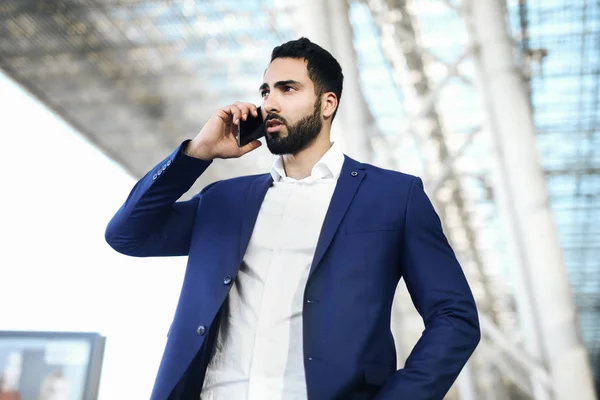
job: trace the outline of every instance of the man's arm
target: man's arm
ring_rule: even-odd
[[[236,137],[239,120],[245,120],[250,114],[256,117],[259,112],[254,104],[237,102],[217,110],[205,124],[193,140],[185,142],[137,183],[126,201],[107,226],[105,237],[110,246],[123,254],[142,257],[149,256],[165,256],[188,255],[199,199],[212,185],[208,186],[198,195],[186,202],[176,202],[188,190],[215,158],[238,158],[260,147],[261,141],[255,140],[242,147],[238,147]]]
[[[401,270],[414,305],[424,321],[425,330],[407,360],[404,368],[396,372],[377,395],[376,399],[442,400],[481,339],[476,305],[464,274],[443,232],[440,221],[430,201],[423,190],[422,179],[416,178],[411,184],[405,217],[405,226],[402,250],[403,254]]]
[[[212,162],[186,156],[184,150],[189,141],[186,141],[171,154],[148,173],[135,185],[126,201],[113,217],[106,228],[105,239],[112,248],[123,254],[140,257],[155,256],[174,256],[187,254],[199,199],[212,185],[210,185],[189,201],[176,202],[187,191]]]

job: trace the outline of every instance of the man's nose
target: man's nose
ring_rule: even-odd
[[[279,114],[281,110],[280,111],[280,107],[278,103],[272,94],[269,94],[269,95],[264,101],[262,109],[264,109],[267,115],[268,114],[272,113],[275,114]]]

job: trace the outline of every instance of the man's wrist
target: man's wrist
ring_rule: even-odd
[[[195,158],[200,159],[204,161],[212,161],[214,157],[211,156],[207,149],[205,145],[198,143],[192,140],[185,144],[183,151],[186,156]]]

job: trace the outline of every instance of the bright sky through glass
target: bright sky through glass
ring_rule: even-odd
[[[107,340],[99,400],[148,398],[152,387],[181,285],[185,263],[184,258],[150,259],[135,259],[115,253],[104,241],[104,229],[109,219],[125,199],[135,180],[39,102],[4,75],[0,73],[0,153],[3,166],[0,201],[0,330],[92,331],[107,336]]]

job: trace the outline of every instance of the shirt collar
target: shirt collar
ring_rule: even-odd
[[[323,156],[314,166],[309,177],[297,181],[300,182],[313,182],[319,179],[332,179],[336,180],[340,176],[342,167],[344,162],[344,155],[338,145],[337,146],[334,141],[329,149]],[[296,182],[297,180],[287,177],[284,168],[282,156],[278,156],[273,163],[271,170],[271,175],[274,182],[278,182],[282,181],[289,182]]]

